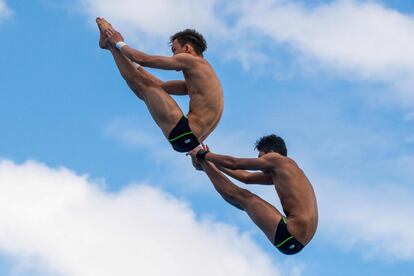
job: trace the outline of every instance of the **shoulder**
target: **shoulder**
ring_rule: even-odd
[[[287,162],[291,159],[278,153],[273,152],[262,155],[259,159],[260,159],[270,164],[272,168],[273,167],[278,167],[283,164]]]
[[[182,63],[186,63],[187,65],[194,66],[198,66],[206,64],[208,64],[203,57],[197,56],[192,55],[187,53],[181,53],[173,56],[174,59]]]
[[[273,161],[277,162],[275,161],[281,161],[287,159],[288,159],[288,158],[278,153],[272,152],[264,154],[259,158],[261,158],[265,160]]]
[[[194,62],[198,60],[199,58],[190,54],[186,53],[179,53],[181,54],[177,54],[172,57],[175,59],[185,61],[190,61]]]

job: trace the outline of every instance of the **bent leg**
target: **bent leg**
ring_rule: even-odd
[[[111,52],[119,70],[122,76],[136,96],[145,102],[146,105],[154,120],[161,129],[167,139],[169,134],[183,115],[182,111],[172,97],[162,89],[160,85],[153,79],[148,76],[143,68],[137,69],[130,60],[123,55],[114,47],[109,47],[110,52]]]
[[[210,162],[199,162],[216,189],[224,199],[233,205],[244,210],[258,227],[262,230],[269,240],[273,243],[277,226],[283,215],[273,206],[253,193],[245,189],[243,189],[234,184],[220,171]]]

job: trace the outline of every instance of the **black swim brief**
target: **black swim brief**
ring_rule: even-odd
[[[274,244],[276,248],[277,248],[283,253],[287,255],[292,255],[297,253],[301,251],[304,247],[301,243],[296,240],[289,232],[287,228],[287,225],[285,217],[282,217],[278,225],[275,236]]]
[[[200,143],[199,143],[197,138],[190,129],[188,119],[184,116],[183,116],[171,132],[168,138],[171,144],[174,149],[175,150],[179,152],[188,152],[197,147]]]

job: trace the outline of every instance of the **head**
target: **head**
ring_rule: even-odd
[[[259,152],[259,157],[265,154],[272,152],[278,153],[284,156],[287,156],[287,150],[286,145],[283,139],[275,134],[271,134],[271,135],[264,136],[257,140],[255,146],[255,150],[256,148]]]
[[[204,52],[207,48],[207,44],[203,36],[199,33],[193,29],[187,29],[177,33],[171,36],[170,39],[171,48],[174,55],[180,53],[187,53],[197,55],[202,57]]]

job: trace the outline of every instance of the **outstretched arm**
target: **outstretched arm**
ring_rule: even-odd
[[[273,181],[271,175],[260,172],[253,173],[245,170],[233,170],[222,167],[217,168],[222,171],[224,173],[235,179],[236,179],[246,184],[258,184],[269,185],[273,185]]]
[[[141,67],[138,67],[137,70],[138,70],[145,76],[150,79],[158,85],[162,87],[168,94],[177,95],[188,95],[186,81],[182,80],[162,81],[155,76],[150,73]]]
[[[186,82],[183,80],[177,80],[167,81],[165,82],[159,79],[155,76],[147,71],[141,66],[135,63],[133,63],[137,70],[141,72],[144,76],[148,78],[158,85],[162,87],[168,94],[177,95],[188,95]]]
[[[271,169],[274,165],[274,158],[276,154],[270,153],[263,156],[259,158],[237,158],[232,156],[216,154],[209,151],[205,156],[205,160],[211,162],[220,167],[223,167],[234,170],[240,169],[245,170],[262,170]]]
[[[151,55],[149,55],[141,51],[139,51],[127,45],[125,45],[120,49],[121,53],[133,61],[141,65],[146,67],[162,69],[167,70],[173,70],[180,71],[192,67],[195,61],[193,56],[189,54],[184,53],[175,55],[171,57]]]
[[[182,70],[187,69],[193,66],[196,60],[192,55],[184,53],[178,54],[171,57],[161,56],[149,55],[141,51],[135,49],[123,43],[124,40],[121,34],[115,30],[108,24],[108,27],[104,31],[109,43],[110,43],[114,46],[121,42],[123,45],[119,49],[121,53],[132,61],[137,63],[142,66],[161,69],[170,70],[175,70],[179,71]]]
[[[125,44],[122,35],[111,26],[105,19],[101,18],[97,18],[97,22],[102,26],[102,31],[105,35],[108,43],[115,47],[118,43],[122,42],[124,44],[119,49],[122,54],[129,59],[134,62],[138,63],[139,65],[154,68],[169,70],[178,70],[176,71],[187,69],[193,66],[196,60],[192,55],[184,53],[175,55],[172,57],[161,56],[157,56],[149,55],[141,51],[132,48]]]
[[[247,166],[246,170],[247,169],[253,169],[254,171],[254,166],[261,167],[268,169],[274,167],[274,164],[276,156],[269,158],[269,154],[265,155],[260,158],[253,158],[249,159],[241,158],[237,158],[229,156],[214,154],[210,152],[208,146],[203,145],[196,148],[187,154],[191,156],[192,162],[194,167],[198,170],[202,169],[200,166],[200,164],[207,161],[211,161],[220,171],[246,184],[256,184],[273,185],[273,180],[270,174],[261,172],[253,173],[241,168],[237,168],[236,166],[241,166],[239,167]],[[200,150],[204,150],[205,154],[200,160],[198,154]],[[231,168],[229,167],[234,166]]]
[[[161,87],[170,94],[175,95],[188,95],[187,86],[185,81],[183,80],[174,80],[170,81],[167,81],[162,83]]]
[[[280,155],[276,153],[272,152],[264,155],[258,158],[237,158],[232,156],[224,155],[217,154],[210,152],[208,146],[204,145],[202,147],[200,146],[194,149],[186,155],[191,155],[192,157],[211,162],[218,167],[222,167],[233,170],[266,170],[274,168],[277,164],[280,159]]]

